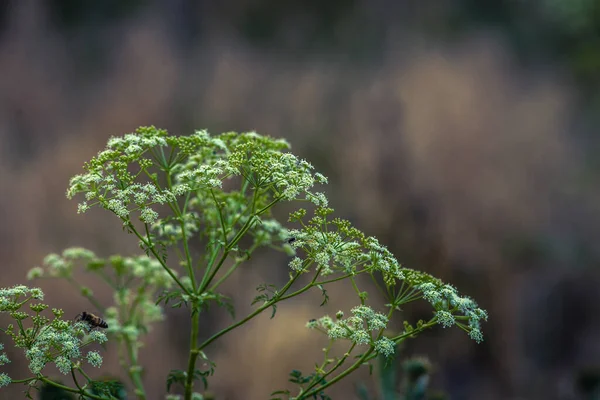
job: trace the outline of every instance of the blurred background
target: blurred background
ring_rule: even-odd
[[[0,287],[25,282],[25,273],[48,253],[70,246],[86,246],[102,256],[139,253],[135,239],[121,232],[120,222],[98,210],[77,216],[75,202],[64,197],[68,179],[114,135],[126,134],[141,125],[156,125],[178,135],[205,128],[214,133],[252,130],[289,140],[295,154],[310,161],[331,180],[326,192],[336,212],[388,246],[405,266],[426,271],[452,283],[490,312],[490,322],[484,325],[485,342],[478,346],[459,330],[434,329],[405,344],[401,356],[426,355],[435,367],[431,385],[454,399],[581,399],[581,373],[600,366],[600,185],[600,135],[600,0],[477,1],[473,0],[242,0],[227,2],[179,0],[80,1],[70,0],[3,0],[0,11]],[[303,328],[307,320],[351,305],[347,287],[340,286],[329,294],[340,302],[321,310],[319,292],[282,306],[272,321],[265,317],[228,336],[207,352],[219,365],[210,389],[221,399],[263,399],[284,386],[290,369],[308,371],[321,357],[323,338]],[[189,323],[184,310],[169,312],[168,322],[153,329],[142,357],[151,399],[163,397],[167,371],[185,365]],[[285,280],[286,257],[267,258],[268,251],[234,277],[225,291],[238,297],[238,315],[245,315],[258,283]],[[89,307],[66,283],[42,280],[48,303],[73,315]],[[334,399],[354,399],[355,383],[373,380],[362,370],[330,393]],[[21,355],[8,348],[11,377],[20,379],[28,374]],[[226,313],[214,312],[202,330],[203,337],[229,322]],[[108,349],[101,374],[121,376],[116,357]],[[406,309],[408,320],[430,317],[430,307],[425,304]],[[112,295],[89,277],[81,277],[108,306]],[[22,398],[19,386],[0,392],[1,399]]]

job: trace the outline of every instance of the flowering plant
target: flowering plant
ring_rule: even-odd
[[[391,357],[399,343],[437,324],[444,327],[457,326],[479,343],[482,339],[480,324],[488,316],[472,299],[460,295],[456,289],[425,273],[402,267],[387,248],[351,225],[349,221],[334,217],[325,194],[313,188],[327,183],[327,178],[314,170],[312,165],[288,152],[289,143],[253,133],[225,133],[214,137],[201,130],[189,136],[174,136],[153,127],[141,127],[134,133],[109,139],[106,148],[85,165],[85,173],[72,177],[66,196],[84,195],[77,209],[81,214],[95,206],[109,211],[122,221],[124,230],[136,237],[145,256],[100,258],[88,250],[76,248],[46,257],[44,268],[35,268],[28,273],[30,278],[50,277],[64,279],[76,285],[108,324],[107,335],[121,346],[121,359],[138,399],[147,398],[141,377],[143,368],[138,361],[138,353],[149,326],[164,318],[163,309],[167,304],[188,308],[191,321],[188,362],[184,369],[172,371],[167,378],[167,391],[181,389],[184,400],[203,398],[195,381],[202,380],[205,388],[216,366],[210,359],[210,344],[268,309],[274,318],[279,303],[311,290],[320,290],[325,302],[330,301],[325,287],[330,283],[345,280],[356,294],[358,303],[346,317],[344,312],[309,321],[307,327],[326,335],[328,339],[323,361],[308,375],[293,370],[290,380],[297,388],[275,391],[272,397],[293,399],[326,398],[325,390],[380,354]],[[107,337],[83,322],[74,324],[62,320],[62,311],[53,309],[55,320],[40,315],[47,305],[31,304],[33,326],[27,329],[21,322],[30,315],[19,311],[24,304],[43,295],[40,290],[17,286],[0,291],[0,311],[9,313],[18,323],[3,330],[25,352],[33,377],[19,380],[0,374],[0,387],[12,383],[45,384],[57,386],[86,398],[119,398],[110,387],[99,390],[97,383],[84,372],[81,348],[93,341],[102,343]],[[269,282],[259,286],[254,311],[200,342],[198,332],[203,314],[211,303],[234,311],[230,299],[219,291],[220,286],[258,249],[263,247],[284,251],[290,256],[288,280],[281,287]],[[406,322],[402,333],[389,334],[386,325],[406,304],[421,299],[428,301],[433,307],[432,318],[412,325]],[[114,291],[114,305],[107,308],[101,306],[89,288],[80,286],[72,273],[77,264],[98,275]],[[369,304],[369,294],[361,288],[360,275],[369,277],[386,301],[385,309],[375,311]],[[286,225],[271,213],[278,204],[293,201],[308,205],[291,213]],[[47,363],[55,363],[61,373],[71,374],[75,386],[62,385],[49,378],[43,371]],[[331,355],[333,343],[347,342],[347,351],[341,356]],[[98,352],[88,352],[85,357],[90,365],[99,366],[102,358]],[[7,356],[1,355],[0,364],[8,362]],[[200,358],[205,367],[198,368]],[[85,383],[78,383],[81,375]]]

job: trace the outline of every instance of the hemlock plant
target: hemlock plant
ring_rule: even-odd
[[[274,317],[279,303],[313,289],[321,292],[325,303],[330,300],[326,288],[329,283],[345,280],[359,303],[348,311],[308,321],[307,327],[324,334],[328,341],[322,361],[308,375],[295,370],[290,374],[294,389],[273,391],[272,399],[327,399],[326,389],[381,354],[392,358],[398,344],[437,324],[462,329],[477,343],[483,340],[480,324],[488,316],[472,299],[460,295],[456,289],[427,274],[402,267],[386,247],[342,219],[334,217],[325,195],[313,188],[327,183],[327,178],[315,171],[312,165],[288,152],[288,142],[252,133],[225,133],[214,137],[201,130],[189,136],[170,136],[165,130],[143,126],[134,133],[109,139],[106,149],[84,165],[85,173],[72,177],[66,197],[83,196],[77,211],[83,213],[93,207],[104,208],[122,221],[125,232],[136,236],[145,255],[132,257],[114,256],[104,259],[83,248],[72,248],[46,257],[43,268],[37,267],[29,271],[28,278],[59,278],[74,284],[109,326],[105,333],[84,323],[64,319],[61,309],[51,309],[52,319],[42,313],[49,307],[36,301],[44,299],[41,289],[17,286],[0,290],[0,311],[9,314],[16,321],[2,330],[5,338],[24,351],[32,375],[28,379],[0,374],[0,386],[25,383],[27,396],[36,387],[47,384],[87,399],[120,399],[113,382],[95,381],[84,370],[102,365],[102,349],[87,351],[85,346],[110,340],[118,345],[120,361],[129,378],[129,386],[137,399],[146,399],[139,356],[144,337],[152,325],[164,319],[164,306],[186,307],[191,319],[188,364],[181,370],[173,370],[166,379],[166,387],[170,398],[201,399],[216,366],[211,360],[210,344],[265,311]],[[288,281],[280,287],[269,282],[258,286],[253,311],[200,343],[198,333],[203,314],[211,303],[225,308],[234,316],[231,300],[218,289],[261,246],[285,252],[290,256]],[[408,303],[423,299],[433,306],[432,318],[412,325],[405,321],[403,333],[388,334],[387,324]],[[78,284],[72,271],[79,267],[97,275],[115,293],[112,306],[105,308],[97,301],[91,289]],[[361,274],[370,278],[387,305],[377,311],[368,305],[369,295],[362,287]],[[293,201],[307,205],[291,213],[287,221],[276,220],[271,211],[280,203]],[[47,364],[54,365],[73,382],[64,385],[48,375]],[[347,351],[340,356],[331,354],[334,342],[346,342]],[[0,366],[10,362],[5,353],[0,353]]]

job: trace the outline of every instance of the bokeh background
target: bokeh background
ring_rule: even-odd
[[[253,130],[289,140],[296,154],[308,159],[331,180],[326,193],[339,214],[388,246],[406,266],[423,270],[454,284],[489,311],[485,342],[478,346],[459,330],[434,329],[405,345],[402,356],[425,355],[436,366],[431,385],[456,399],[583,399],[577,383],[583,370],[600,366],[600,179],[600,135],[600,2],[596,0],[481,1],[473,0],[242,0],[226,2],[174,0],[84,1],[66,0],[2,0],[0,10],[0,287],[25,282],[25,273],[48,253],[70,246],[86,246],[104,257],[115,253],[138,254],[136,241],[121,232],[120,222],[100,212],[76,215],[76,203],[63,197],[68,181],[112,136],[130,132],[140,125],[157,125],[179,135],[205,128],[212,132]],[[280,307],[276,318],[256,320],[208,351],[219,366],[211,387],[218,399],[266,399],[271,391],[283,387],[291,368],[309,369],[319,359],[323,339],[303,328],[307,320],[355,303],[345,303],[348,287],[335,287],[330,294],[341,301],[323,311],[318,293]],[[142,359],[152,400],[162,398],[166,373],[185,364],[188,323],[184,310],[174,312],[150,333]],[[239,315],[246,314],[257,283],[285,279],[285,258],[262,255],[233,278],[225,292],[238,296]],[[71,287],[59,282],[41,281],[48,303],[75,314],[89,307]],[[356,381],[372,382],[363,370],[331,392],[334,399],[352,399]],[[18,379],[27,373],[22,355],[9,350],[9,373]],[[204,337],[228,322],[225,312],[211,314],[201,331]],[[103,373],[120,375],[115,355],[107,351]],[[80,277],[109,305],[112,295],[86,276]],[[408,319],[429,316],[426,305],[406,309]],[[1,399],[22,398],[18,387],[0,390]]]

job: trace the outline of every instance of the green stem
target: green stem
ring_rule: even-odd
[[[243,319],[216,333],[212,336],[203,342],[197,349],[199,351],[203,350],[203,349],[222,336],[232,330],[242,325],[255,317],[261,313],[266,309],[272,306],[278,302],[288,297],[284,296],[278,296],[263,304],[263,305]],[[300,275],[300,272],[291,279],[288,282],[282,289],[280,293],[285,293],[297,279]],[[311,287],[307,287],[306,290],[309,288]],[[298,294],[298,292],[294,292]]]
[[[217,200],[213,190],[211,188],[210,192],[215,203],[219,216],[219,218],[222,230],[224,243],[225,242],[227,242],[227,232],[224,221],[221,208]]]
[[[177,284],[186,294],[191,295],[190,291],[185,287],[173,272],[164,262],[161,257],[157,253],[153,245],[140,235],[132,224],[128,221],[128,226],[132,231],[147,247],[152,253],[157,261],[160,263],[163,268]]]
[[[338,362],[326,373],[322,376],[315,376],[312,383],[308,386],[305,390],[309,391],[316,386],[324,379],[327,377],[341,366],[350,355],[357,343],[353,343],[350,348]]]
[[[125,344],[128,354],[130,360],[130,364],[127,370],[129,376],[135,388],[135,393],[138,399],[144,400],[146,397],[141,375],[142,370],[142,366],[139,364],[137,351],[134,346],[136,345],[130,340],[126,338],[125,340]]]
[[[359,295],[361,294],[361,293],[358,287],[354,278],[355,277],[351,277],[349,278],[356,293],[358,295],[361,302],[361,306],[365,304],[365,298]]]
[[[82,366],[78,366],[77,368],[78,370],[84,377],[88,382],[91,382],[92,380],[90,376],[86,374],[84,370],[80,367]]]
[[[284,296],[282,291],[282,295],[281,295],[277,297],[277,301],[282,301],[292,297],[294,297],[305,292],[313,287],[317,286],[316,281],[316,280],[320,274],[322,267],[319,267],[315,273],[315,275],[311,281],[311,282],[294,292]],[[303,266],[302,270],[303,270],[308,267],[309,264],[311,263],[310,260],[306,260]]]
[[[222,255],[217,265],[213,268],[207,269],[199,288],[198,289],[198,293],[203,293],[214,278],[228,256],[231,250],[241,239],[246,232],[250,229],[255,216],[253,213],[246,222],[229,243],[225,247]]]
[[[241,258],[240,258],[234,262],[234,264],[227,270],[225,274],[218,279],[208,290],[210,292],[214,291],[221,284],[234,272],[241,263],[248,260],[249,256]],[[253,245],[248,251],[249,255],[250,254],[255,250],[257,246]]]
[[[372,353],[374,349],[372,346],[368,351],[363,354],[358,360],[347,369],[338,375],[334,378],[322,385],[311,390],[299,396],[298,400],[309,398],[314,396],[323,390],[344,378],[362,365]],[[341,362],[345,361],[345,358],[347,358],[347,355],[345,355]],[[329,372],[333,372],[335,368]],[[328,374],[324,375],[327,376]]]
[[[305,393],[301,394],[298,398],[298,400],[309,398],[316,395],[319,392],[339,381],[360,367],[365,362],[377,356],[378,352],[374,352],[374,348],[372,345],[369,350],[362,355],[358,360],[347,369],[328,382]],[[397,343],[432,326],[435,325],[435,317],[428,322],[411,332],[400,335],[390,339]],[[383,335],[383,329],[381,329],[376,339],[377,340]],[[337,365],[323,377],[326,377],[339,366]],[[392,307],[388,314],[388,319],[394,311]],[[340,362],[337,364],[341,365]],[[345,357],[349,355],[348,353]]]
[[[79,390],[79,391],[83,391],[82,387],[79,384],[76,377],[74,368],[71,368],[71,372],[72,378],[76,386]]]
[[[255,215],[259,215],[261,214],[273,206],[283,198],[281,196],[274,199],[267,205],[255,213]]]
[[[186,257],[187,269],[192,283],[192,287],[195,292],[197,285],[193,264],[188,242],[187,236],[185,230],[185,223],[184,218],[177,206],[178,219],[180,220],[180,224],[182,233],[182,240]]]
[[[32,378],[21,379],[19,380],[15,379],[11,379],[11,383],[15,384],[16,383],[27,383],[38,379],[40,378],[34,377],[30,377]]]
[[[83,390],[76,389],[60,384],[49,379],[45,377],[38,377],[37,379],[47,384],[61,389],[70,392],[80,394],[84,398],[88,398],[96,400],[107,400],[107,397],[102,397],[86,392]]]
[[[205,292],[208,286],[226,259],[229,254],[230,250],[227,250],[227,245],[221,257],[216,265],[212,268],[212,263],[209,263],[202,280],[198,289],[198,293],[201,294]]]
[[[340,276],[336,278],[334,278],[327,280],[315,282],[315,286],[319,285],[323,285],[342,280],[349,278],[353,276],[356,276],[363,273],[367,272],[369,271],[365,269],[356,272]]]
[[[86,297],[90,303],[100,311],[104,311],[105,308],[101,305],[99,301],[92,295],[88,295],[84,297]],[[71,276],[67,276],[66,279],[70,284],[78,290],[81,290],[82,285],[79,285]]]
[[[192,315],[190,338],[190,350],[188,362],[188,366],[185,385],[185,389],[184,400],[191,400],[193,391],[194,378],[194,374],[196,362],[198,356],[200,352],[200,348],[197,348],[198,339],[199,323],[199,312],[196,310]]]

